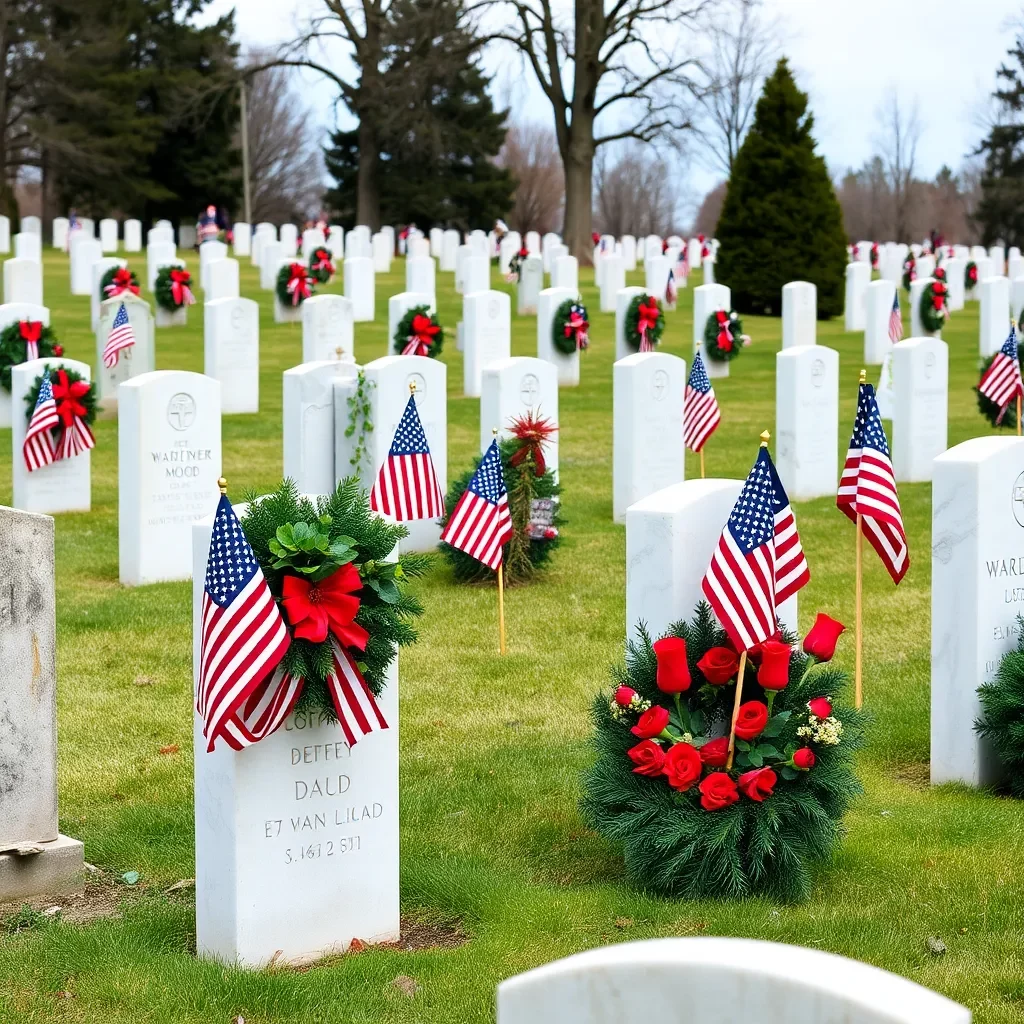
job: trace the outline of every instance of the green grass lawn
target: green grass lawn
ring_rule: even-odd
[[[647,897],[626,885],[618,853],[584,826],[577,808],[580,772],[590,759],[588,706],[621,653],[624,634],[624,528],[612,524],[612,409],[613,315],[602,315],[589,271],[582,282],[593,328],[579,388],[561,390],[561,473],[568,526],[551,570],[540,582],[507,595],[509,655],[498,658],[494,590],[456,585],[443,565],[419,587],[426,606],[419,644],[401,655],[402,901],[406,917],[459,923],[469,940],[456,948],[420,951],[370,950],[304,971],[238,971],[195,959],[193,897],[162,890],[194,874],[193,838],[190,583],[124,589],[118,584],[116,421],[97,423],[92,513],[59,515],[56,529],[61,830],[85,842],[86,857],[112,879],[132,869],[142,876],[119,915],[82,926],[53,920],[0,938],[0,1020],[207,1024],[242,1015],[248,1024],[410,1021],[461,1024],[492,1020],[495,985],[514,973],[602,943],[671,935],[739,935],[807,945],[865,960],[944,993],[992,1023],[1024,1020],[1024,859],[1024,808],[1017,802],[956,787],[929,788],[930,486],[902,485],[901,496],[911,548],[911,571],[897,590],[867,545],[865,583],[865,692],[873,720],[860,766],[867,791],[849,815],[847,840],[803,906],[776,906],[764,901],[683,903]],[[241,289],[261,305],[261,413],[224,418],[224,471],[236,497],[247,487],[272,488],[281,473],[281,373],[301,359],[301,326],[272,324],[272,295],[258,291],[257,272],[243,260]],[[708,475],[744,477],[754,458],[761,429],[774,429],[774,357],[781,344],[781,321],[750,316],[744,326],[755,342],[716,387],[724,421],[707,448]],[[813,579],[799,599],[804,629],[819,609],[853,623],[853,528],[828,497],[795,508]],[[452,334],[442,357],[449,367],[449,473],[454,477],[469,463],[478,442],[478,401],[462,397],[462,360],[453,343],[460,305],[449,274],[439,274],[439,315]],[[955,314],[950,327],[950,444],[989,431],[975,407],[978,337],[977,305]],[[45,296],[68,356],[96,363],[87,297],[70,297],[67,257],[47,252]],[[855,403],[863,340],[835,321],[818,325],[819,341],[841,352],[840,444],[845,450]],[[202,370],[202,315],[195,307],[188,327],[157,331],[157,367]],[[404,289],[404,265],[396,260],[392,274],[377,278],[377,322],[356,327],[356,357],[361,363],[386,354],[386,297]],[[662,349],[690,358],[693,293],[687,289],[668,320]],[[535,320],[513,318],[513,354],[535,355]],[[11,502],[9,430],[0,435],[0,503]],[[422,988],[411,999],[391,983],[399,975],[413,976]],[[949,950],[938,958],[925,948],[929,935],[941,938]],[[852,638],[840,644],[839,660],[852,669]]]

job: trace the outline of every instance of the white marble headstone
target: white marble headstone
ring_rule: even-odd
[[[276,291],[278,274],[284,258],[284,249],[280,242],[267,240],[261,243],[259,251],[260,286],[263,291]]]
[[[243,221],[235,221],[232,226],[233,246],[233,251],[235,258],[246,257],[250,257],[252,250],[252,225]]]
[[[541,290],[538,299],[537,334],[537,357],[551,363],[557,368],[559,386],[578,386],[580,378],[580,353],[576,351],[566,355],[554,347],[552,334],[555,314],[560,306],[566,301],[574,301],[578,294],[571,289],[551,288]]]
[[[648,290],[635,286],[621,288],[616,297],[615,312],[615,357],[617,361],[638,351],[638,347],[626,341],[625,321],[629,307],[637,296],[646,296]]]
[[[617,307],[618,293],[625,288],[625,268],[621,256],[614,254],[603,256],[602,265],[600,291],[600,312],[615,312]]]
[[[543,286],[543,264],[539,256],[530,256],[523,260],[520,267],[517,288],[517,315],[523,316],[536,314],[539,298],[539,294]]]
[[[344,294],[351,301],[354,322],[369,322],[375,320],[375,278],[372,258],[362,257],[346,257],[343,264]]]
[[[880,364],[891,349],[892,343],[889,334],[889,321],[896,289],[892,282],[885,280],[877,280],[867,285],[865,296],[866,316],[864,331],[864,362],[869,365]]]
[[[980,301],[980,325],[979,348],[980,354],[983,358],[992,355],[999,350],[1009,333],[1011,312],[1009,300],[1010,296],[1009,281],[1006,277],[996,276],[979,281],[978,289]]]
[[[354,361],[354,323],[352,303],[348,298],[335,294],[322,294],[313,296],[301,304],[302,334],[302,357],[304,363],[327,360],[337,360],[341,349],[340,359]]]
[[[259,413],[259,306],[255,301],[235,296],[207,301],[204,306],[204,374],[221,382],[221,408],[223,413]]]
[[[98,324],[101,303],[107,296],[101,290],[101,282],[104,275],[111,269],[128,267],[126,261],[116,257],[104,257],[94,262],[91,269],[93,283],[90,295],[91,326],[94,332]]]
[[[236,298],[240,296],[239,283],[240,282],[238,259],[228,258],[210,260],[206,267],[206,282],[204,290],[206,302],[229,298]]]
[[[406,261],[405,269],[406,291],[435,295],[436,288],[435,284],[436,266],[434,259],[429,257],[411,258]]]
[[[177,253],[173,242],[159,241],[149,243],[147,250],[147,279],[148,289],[151,293],[154,288],[157,275],[160,267],[176,265],[177,259]]]
[[[155,365],[154,324],[149,304],[138,297],[124,295],[102,301],[95,333],[96,353],[96,372],[94,377],[99,400],[109,407],[117,403],[119,391],[119,385],[131,378],[154,371]],[[102,354],[115,317],[122,301],[124,302],[135,340],[134,345],[119,352],[117,363],[109,369],[103,365]]]
[[[382,232],[377,232],[371,238],[371,250],[375,273],[389,273],[391,268],[391,243],[389,237]]]
[[[65,217],[56,217],[52,219],[51,228],[51,244],[54,249],[63,250],[66,248],[69,228],[69,220]],[[0,245],[0,252],[8,251]]]
[[[464,347],[464,395],[468,397],[479,397],[481,393],[482,371],[499,360],[510,358],[511,352],[510,298],[508,293],[491,290],[466,294],[463,299]]]
[[[816,340],[817,298],[817,290],[815,285],[808,282],[796,281],[783,285],[782,294],[783,347],[814,345]]]
[[[298,229],[296,225],[292,224],[282,224],[279,230],[278,240],[284,249],[282,259],[294,259],[298,252]]]
[[[31,231],[24,230],[14,236],[15,258],[34,260],[41,263],[42,253],[41,234]]]
[[[900,482],[926,482],[932,479],[934,458],[947,450],[948,362],[948,346],[941,339],[930,337],[908,339],[894,346],[892,352],[893,407],[892,414],[892,461],[896,480]]]
[[[950,257],[943,261],[942,266],[946,273],[946,281],[948,289],[947,298],[950,311],[955,312],[963,309],[965,302],[965,261],[955,257]]]
[[[126,252],[142,252],[142,226],[140,220],[134,219],[129,219],[124,222],[124,248]]]
[[[485,452],[491,442],[493,429],[497,428],[499,438],[511,437],[509,424],[512,419],[532,412],[535,416],[549,420],[557,426],[559,424],[557,371],[550,362],[531,357],[512,357],[494,362],[483,371],[480,407],[480,452]],[[543,452],[547,468],[558,477],[558,463],[559,438],[557,432],[552,442],[544,446]]]
[[[847,264],[846,271],[845,316],[845,328],[847,332],[864,330],[866,321],[866,291],[871,280],[871,270],[870,263],[858,262]]]
[[[731,310],[731,291],[727,286],[719,284],[702,284],[694,289],[693,296],[694,308],[693,335],[693,352],[703,346],[705,330],[708,318],[713,313],[720,310],[727,311]],[[710,358],[702,357],[709,378],[727,377],[729,373],[729,362]]]
[[[105,254],[116,252],[118,248],[118,221],[109,217],[99,222],[99,236],[102,250]]]
[[[38,260],[24,257],[16,257],[5,260],[3,266],[4,303],[27,303],[37,305],[43,305],[43,277],[41,264]]]
[[[388,325],[387,346],[389,354],[395,352],[395,336],[398,326],[402,319],[409,310],[421,306],[428,306],[431,312],[435,311],[433,294],[405,291],[389,297],[388,306]]]
[[[578,280],[578,260],[573,256],[566,255],[556,257],[553,261],[551,275],[551,287],[556,288],[562,288],[571,290],[575,293],[579,291]]]

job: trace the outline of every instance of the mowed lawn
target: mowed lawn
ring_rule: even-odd
[[[600,313],[591,273],[584,271],[584,296],[593,324],[579,388],[561,390],[561,466],[567,527],[551,571],[539,583],[507,593],[509,655],[498,658],[494,588],[456,586],[443,562],[419,588],[427,608],[418,645],[401,656],[402,902],[407,918],[459,924],[468,940],[456,948],[418,951],[369,950],[306,970],[242,971],[195,959],[193,894],[163,890],[194,875],[193,837],[190,583],[126,589],[117,584],[117,422],[100,421],[93,459],[93,512],[56,518],[61,829],[85,842],[86,858],[111,879],[133,870],[142,876],[117,916],[83,925],[49,921],[0,938],[0,1020],[183,1024],[303,1022],[482,1022],[492,1020],[495,985],[514,973],[599,944],[670,935],[741,935],[811,946],[865,960],[945,993],[993,1024],[1024,1019],[1024,806],[1007,799],[956,787],[929,788],[930,486],[901,486],[913,565],[898,590],[866,545],[865,600],[865,692],[873,720],[860,765],[867,792],[848,816],[846,842],[803,906],[781,906],[762,901],[685,903],[647,897],[626,884],[618,852],[584,826],[577,807],[580,772],[590,760],[588,706],[621,653],[624,634],[624,528],[612,523],[612,409],[613,315]],[[261,305],[261,413],[224,417],[224,470],[236,499],[247,487],[272,488],[281,476],[281,373],[301,359],[301,326],[272,324],[272,295],[258,291],[257,271],[242,261],[242,288]],[[761,429],[774,430],[774,369],[782,322],[753,317],[744,322],[755,342],[716,385],[724,422],[706,450],[709,475],[744,477],[754,459]],[[804,629],[820,608],[852,625],[854,534],[828,497],[795,508],[813,579],[799,599]],[[479,401],[462,397],[462,360],[453,343],[460,305],[451,274],[438,273],[439,316],[450,333],[442,358],[449,367],[449,467],[453,476],[469,463],[478,440]],[[972,302],[945,331],[950,347],[950,444],[989,431],[975,407],[979,315]],[[45,253],[45,296],[67,356],[97,362],[87,297],[71,298],[66,255]],[[819,341],[841,351],[840,446],[845,449],[855,404],[863,341],[837,321],[818,324]],[[202,370],[202,314],[195,306],[188,327],[157,331],[157,367]],[[404,289],[404,263],[395,261],[392,274],[377,277],[377,322],[356,327],[356,355],[361,363],[388,353],[386,297]],[[679,310],[669,314],[662,350],[690,358],[692,291],[682,291]],[[513,354],[535,355],[535,320],[513,320]],[[11,502],[10,433],[0,431],[0,503]],[[391,982],[400,974],[413,977],[421,988],[412,998]],[[839,661],[852,668],[852,636],[841,642]],[[933,935],[948,948],[937,957],[925,945]],[[131,265],[144,277],[142,254]]]

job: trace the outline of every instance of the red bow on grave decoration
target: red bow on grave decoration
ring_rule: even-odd
[[[978,271],[976,266],[973,266],[968,269],[968,273],[967,275],[968,279],[972,284],[976,284],[978,279]]]
[[[538,416],[532,410],[523,415],[512,419],[510,425],[510,432],[515,439],[521,442],[521,446],[510,458],[510,465],[517,466],[524,462],[529,456],[533,457],[536,477],[542,477],[546,471],[546,462],[543,452],[543,445],[552,443],[552,439],[558,428],[551,420]]]
[[[334,275],[335,269],[331,259],[331,253],[327,250],[323,248],[317,248],[314,254],[314,260],[313,269],[317,271],[327,271],[330,275]]]
[[[945,284],[940,280],[936,280],[932,285],[932,289],[931,299],[933,307],[936,312],[944,312],[947,296],[947,289]]]
[[[140,291],[139,286],[133,283],[131,271],[123,267],[117,269],[111,282],[104,289],[108,298],[115,297],[124,293],[129,292],[135,295],[139,295]]]
[[[411,330],[405,347],[402,351],[402,355],[409,355],[428,356],[430,348],[441,329],[439,325],[433,323],[430,317],[420,314],[415,314],[412,321]]]
[[[578,309],[573,307],[570,311],[568,320],[564,326],[564,337],[575,337],[577,350],[585,350],[589,344],[589,323]]]
[[[730,321],[727,313],[721,309],[716,312],[716,317],[719,327],[719,333],[716,340],[718,347],[723,351],[728,352],[732,350],[734,342],[734,338],[729,326]]]
[[[70,458],[80,454],[95,446],[95,439],[85,419],[87,410],[81,400],[89,391],[91,386],[89,382],[82,380],[70,382],[65,370],[59,368],[56,372],[56,380],[51,381],[57,414],[62,424],[62,434],[57,444],[56,459]]]
[[[291,263],[290,268],[290,276],[287,286],[287,291],[291,296],[293,306],[297,306],[301,301],[310,297],[312,293],[310,277],[305,266],[298,263]]]
[[[639,351],[644,352],[653,351],[654,345],[648,340],[648,332],[654,329],[657,323],[659,312],[657,301],[652,297],[648,297],[646,301],[641,301],[638,308],[638,332],[641,339]]]
[[[20,335],[27,345],[25,362],[39,358],[39,350],[38,346],[41,336],[43,325],[41,321],[34,321],[22,320],[19,325]]]
[[[351,646],[363,651],[369,636],[368,632],[354,621],[360,607],[360,599],[354,594],[364,586],[357,568],[350,561],[325,579],[315,582],[297,576],[285,575],[282,581],[282,605],[294,630],[294,637],[317,643],[324,642],[330,632],[343,646]]]
[[[187,306],[195,303],[195,299],[190,287],[191,281],[191,274],[186,270],[170,269],[171,294],[176,306]]]
[[[702,247],[701,254],[702,260],[708,258],[711,253],[710,247],[705,244]]]

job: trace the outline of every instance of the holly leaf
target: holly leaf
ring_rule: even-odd
[[[799,772],[789,765],[782,765],[779,770],[783,778],[787,780],[792,780],[798,778]]]

